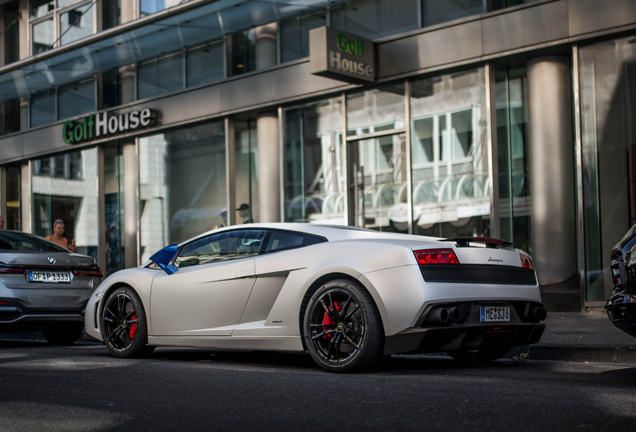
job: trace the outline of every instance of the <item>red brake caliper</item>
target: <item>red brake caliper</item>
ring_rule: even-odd
[[[136,334],[137,326],[137,322],[133,322],[130,327],[129,334],[131,340],[134,340]],[[132,320],[136,320],[137,319],[136,314],[137,313],[133,313],[130,319]]]
[[[325,311],[323,318],[322,324],[325,325],[331,325],[336,323],[332,320],[326,312]],[[327,334],[323,335],[323,339],[327,340],[333,337],[333,333],[329,333],[331,334]],[[340,306],[340,302],[334,302],[334,306],[335,306],[337,312],[339,312],[341,308]],[[330,327],[323,327],[323,332],[328,331]],[[330,306],[327,308],[331,311],[332,311],[332,307]]]

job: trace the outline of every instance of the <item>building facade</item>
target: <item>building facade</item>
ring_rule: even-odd
[[[156,250],[219,226],[278,221],[355,225],[377,230],[444,237],[487,236],[511,241],[533,256],[546,305],[553,310],[580,310],[601,305],[613,288],[608,259],[612,247],[636,221],[636,41],[636,3],[632,0],[416,0],[291,1],[203,0],[12,0],[0,2],[0,209],[8,228],[48,236],[56,219],[62,219],[79,252],[95,256],[106,273],[145,262]],[[339,65],[358,72],[361,77],[315,73],[317,58],[313,36],[323,27],[335,29],[342,54],[374,54],[372,65],[350,61]]]

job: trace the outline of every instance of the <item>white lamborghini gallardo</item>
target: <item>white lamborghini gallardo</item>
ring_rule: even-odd
[[[537,343],[546,327],[540,323],[546,317],[532,260],[526,253],[503,241],[483,238],[460,238],[444,239],[380,232],[350,227],[282,223],[233,226],[205,233],[179,245],[170,245],[155,254],[141,267],[119,271],[104,280],[91,297],[86,309],[85,326],[88,334],[105,342],[107,349],[116,357],[145,356],[157,346],[178,346],[262,350],[307,351],[319,366],[338,372],[363,368],[383,356],[399,353],[444,352],[461,361],[486,362],[504,356],[512,347]]]

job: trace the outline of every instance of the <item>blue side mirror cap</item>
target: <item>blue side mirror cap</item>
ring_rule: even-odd
[[[167,246],[154,254],[149,259],[160,267],[169,275],[170,275],[178,271],[179,269],[169,263],[174,259],[178,250],[178,245],[172,244]]]

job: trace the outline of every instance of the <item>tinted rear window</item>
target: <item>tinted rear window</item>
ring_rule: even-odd
[[[271,231],[271,234],[267,240],[267,244],[265,248],[265,252],[272,252],[303,247],[318,243],[327,242],[324,238],[295,232],[277,231]]]
[[[69,251],[50,242],[41,238],[17,232],[5,231],[0,231],[0,250],[26,251],[49,252],[69,252]]]

